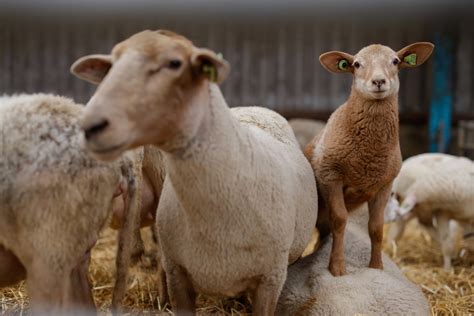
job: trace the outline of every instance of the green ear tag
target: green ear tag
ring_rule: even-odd
[[[223,59],[223,54],[219,52],[218,54],[217,52],[217,56],[219,59]]]
[[[343,71],[346,71],[348,69],[349,65],[348,61],[345,59],[341,59],[338,63],[338,68]]]
[[[410,54],[404,57],[403,61],[410,65],[414,66],[416,65],[417,55],[415,53],[411,53],[413,54]]]
[[[217,72],[215,67],[211,64],[204,64],[202,69],[203,73],[207,75],[208,79],[212,82],[216,82],[217,80]]]

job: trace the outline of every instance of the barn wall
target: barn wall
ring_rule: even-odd
[[[245,24],[234,21],[209,23],[175,22],[155,19],[135,20],[93,20],[86,21],[27,19],[0,19],[0,92],[6,93],[31,92],[52,92],[73,97],[80,102],[87,102],[96,87],[75,78],[69,74],[69,67],[77,58],[90,53],[108,53],[115,43],[142,29],[168,28],[184,34],[200,46],[206,46],[223,53],[232,66],[231,75],[223,85],[224,93],[230,106],[253,105],[264,105],[292,116],[296,113],[324,118],[346,99],[350,90],[351,76],[330,74],[319,65],[318,56],[327,50],[340,50],[355,53],[366,44],[379,42],[399,49],[410,42],[433,39],[433,30],[422,24],[412,27],[401,28],[399,24],[382,24],[378,27],[365,27],[361,24],[349,23],[338,25],[321,22],[280,21],[268,23]],[[455,41],[456,71],[454,75],[455,97],[455,117],[472,115],[474,111],[474,55],[472,23],[463,22],[456,28]],[[430,60],[426,65],[416,69],[405,70],[401,74],[400,103],[402,120],[427,117],[430,97],[432,65]]]

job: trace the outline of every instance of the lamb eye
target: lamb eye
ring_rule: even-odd
[[[354,62],[353,66],[357,69],[361,67],[359,66],[361,66],[359,62],[355,61],[357,62]]]
[[[177,69],[181,66],[182,62],[179,60],[171,60],[168,65],[169,68],[172,69]]]
[[[394,64],[392,65],[396,65],[395,66],[399,64],[400,62],[401,61],[397,58],[395,58],[392,63]]]

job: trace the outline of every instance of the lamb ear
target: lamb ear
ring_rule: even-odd
[[[397,52],[397,55],[401,62],[400,61],[399,68],[412,68],[420,65],[424,63],[428,58],[431,54],[434,48],[434,44],[427,42],[418,42],[407,46],[401,49]]]
[[[191,56],[191,64],[196,74],[203,76],[207,78],[211,81],[219,84],[223,82],[226,78],[229,73],[230,69],[229,63],[221,57],[212,51],[208,49],[200,48],[195,48]]]
[[[85,80],[94,84],[99,84],[103,79],[106,75],[112,66],[112,57],[109,55],[96,54],[85,56],[80,58],[74,62],[70,69],[71,73],[81,79]]]
[[[320,55],[319,59],[322,66],[327,70],[334,73],[354,73],[354,67],[352,66],[354,57],[350,54],[338,51],[330,51]]]

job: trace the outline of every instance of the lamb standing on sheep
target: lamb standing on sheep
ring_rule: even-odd
[[[309,240],[317,218],[316,186],[310,165],[304,157],[286,120],[270,110],[261,108],[249,108],[230,111],[217,85],[211,81],[222,82],[228,73],[228,63],[211,51],[196,47],[186,38],[168,31],[143,31],[115,46],[111,56],[97,55],[83,57],[72,66],[72,71],[81,78],[94,82],[103,81],[87,106],[82,126],[88,136],[88,148],[103,159],[114,158],[126,150],[145,144],[154,144],[163,151],[166,175],[157,215],[158,231],[172,308],[178,313],[195,312],[195,292],[231,296],[247,290],[253,293],[254,315],[270,315],[274,313],[277,300],[286,277],[287,266],[300,256]]]
[[[94,310],[94,305],[87,276],[87,272],[90,250],[98,238],[99,232],[110,217],[114,198],[119,187],[123,189],[124,227],[120,232],[117,271],[118,278],[125,278],[129,260],[132,240],[130,236],[139,218],[140,190],[138,185],[142,155],[141,149],[126,154],[119,162],[112,164],[98,161],[81,147],[82,134],[78,121],[83,107],[63,97],[39,94],[2,97],[0,104],[0,152],[0,286],[7,286],[27,277],[27,284],[34,311],[65,313],[72,312],[77,308]],[[114,300],[119,301],[124,291],[125,283],[118,280],[114,290]]]
[[[451,270],[451,258],[456,255],[456,224],[449,221],[456,220],[464,229],[465,233],[471,233],[474,222],[474,164],[470,159],[437,153],[419,155],[408,159],[404,162],[400,172],[394,182],[392,199],[385,210],[386,222],[397,220],[390,228],[388,234],[388,241],[392,243],[399,239],[403,233],[406,223],[415,216],[436,241],[440,243],[443,256],[445,270]]]
[[[384,271],[365,268],[366,263],[370,256],[369,246],[370,240],[366,230],[367,221],[368,219],[366,205],[350,213],[347,223],[345,249],[349,274],[335,279],[325,268],[331,252],[330,239],[326,239],[316,253],[300,260],[288,269],[288,276],[280,297],[276,315],[383,315],[430,315],[429,305],[420,288],[408,280],[391,259],[383,254]]]
[[[323,238],[330,232],[334,234],[329,269],[334,276],[345,275],[344,248],[344,231],[349,211],[365,202],[369,203],[369,221],[368,226],[372,249],[369,267],[382,269],[382,246],[384,214],[384,208],[390,196],[391,185],[400,168],[401,160],[398,133],[398,95],[399,85],[398,72],[401,68],[418,66],[428,58],[433,48],[433,44],[420,42],[410,45],[396,52],[388,47],[380,45],[371,45],[364,48],[355,55],[334,51],[320,55],[321,64],[328,70],[337,73],[353,73],[354,77],[351,93],[347,102],[338,108],[330,117],[325,128],[306,148],[305,154],[312,165],[321,197],[321,210],[317,226]]]

